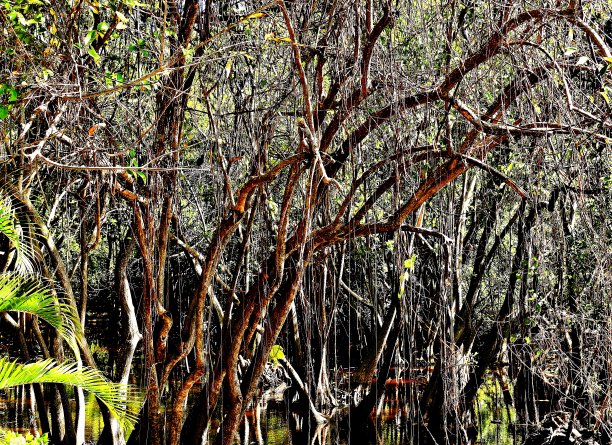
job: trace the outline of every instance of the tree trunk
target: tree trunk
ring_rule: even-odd
[[[122,243],[116,261],[114,278],[117,294],[121,309],[122,342],[119,350],[116,370],[117,382],[123,384],[128,383],[135,350],[142,337],[139,330],[134,306],[130,289],[127,270],[136,242],[129,230]],[[110,425],[105,425],[98,441],[100,445],[105,444],[124,445],[126,441],[122,430],[117,419],[112,418]]]

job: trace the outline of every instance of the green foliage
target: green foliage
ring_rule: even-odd
[[[33,227],[24,227],[19,224],[17,214],[17,209],[12,208],[11,204],[9,199],[0,194],[0,234],[4,235],[10,241],[11,247],[16,253],[14,268],[15,272],[22,274],[30,274],[34,272],[32,260],[35,255],[34,249],[30,239],[31,235],[25,235],[33,231]]]
[[[71,363],[57,364],[51,359],[25,364],[21,364],[0,356],[0,389],[36,383],[56,383],[82,387],[93,394],[106,405],[111,413],[127,428],[132,428],[137,418],[138,404],[133,403],[137,396],[129,390],[129,386],[117,384],[109,381],[97,370],[82,367],[79,363]],[[77,358],[79,357],[78,345],[83,339],[78,315],[73,307],[61,301],[47,288],[34,277],[13,273],[0,274],[0,312],[22,312],[37,316],[52,326],[63,339],[69,344]],[[5,206],[0,205],[0,233],[7,237],[14,245],[21,245],[15,226],[13,216]],[[11,439],[10,443],[27,443],[25,438],[16,437]]]
[[[76,363],[57,364],[52,359],[26,364],[13,363],[7,358],[0,358],[0,389],[34,383],[58,383],[81,387],[92,393],[106,405],[111,413],[120,420],[125,428],[131,428],[136,421],[138,406],[134,402],[136,398],[127,385],[121,385],[110,382],[97,370],[85,368]],[[12,274],[0,275],[0,312],[5,311],[25,312],[36,315],[54,327],[73,349],[78,358],[78,342],[81,337],[78,316],[72,307],[57,300],[50,291],[46,289],[36,280]]]
[[[146,174],[142,171],[137,169],[128,169],[127,171],[130,175],[136,179],[141,179],[144,185],[147,181]],[[139,167],[138,161],[136,155],[135,150],[131,149],[128,153],[128,165],[131,167]]]
[[[415,264],[417,257],[416,253],[411,256],[411,258],[405,260],[404,263],[404,268],[410,270],[410,271],[414,270]]]
[[[504,445],[510,445],[514,443],[514,439],[511,430],[511,426],[515,420],[516,415],[514,407],[505,405],[503,401],[502,392],[499,382],[490,376],[478,391],[477,408],[478,423],[480,427],[480,438],[483,443],[494,443]]]
[[[0,430],[0,445],[45,445],[49,444],[48,437],[46,433],[41,436],[36,437],[31,434],[27,434],[23,435],[15,432],[10,431],[6,431]]]
[[[0,311],[11,311],[27,313],[37,316],[56,329],[59,335],[68,343],[78,357],[78,343],[81,339],[78,316],[72,307],[66,303],[58,301],[56,297],[36,279],[23,277],[19,275],[9,273],[0,275]]]
[[[53,327],[64,340],[68,343],[78,357],[78,343],[81,339],[79,325],[79,320],[75,310],[67,303],[59,301],[54,294],[34,277],[22,275],[26,272],[33,272],[33,267],[29,257],[33,251],[30,247],[29,239],[23,242],[19,233],[23,231],[16,223],[16,218],[9,206],[8,199],[3,202],[0,201],[0,233],[8,239],[17,251],[16,272],[9,272],[0,274],[0,311],[10,311],[28,313],[39,317]]]
[[[13,215],[12,214],[7,206],[0,205],[0,232],[9,239],[13,245],[18,246],[20,245],[19,235],[18,234],[15,227]]]
[[[73,363],[58,364],[51,359],[25,364],[13,362],[6,358],[0,358],[0,389],[35,383],[57,383],[80,387],[92,393],[105,404],[114,416],[122,422],[124,427],[128,428],[133,426],[137,419],[137,413],[130,408],[132,404],[130,399],[135,397],[126,385],[115,384],[109,381],[97,370],[81,367],[77,364]]]
[[[34,42],[39,34],[44,31],[45,25],[45,9],[49,7],[40,0],[13,0],[11,1],[4,1],[1,6],[5,15],[9,20],[15,34],[23,44],[30,44]]]
[[[10,110],[15,103],[16,103],[19,96],[17,89],[9,84],[2,84],[0,87],[0,120],[3,120],[7,118]]]
[[[270,355],[270,360],[276,367],[278,364],[279,360],[284,359],[285,355],[282,346],[278,345],[274,345],[271,350]]]

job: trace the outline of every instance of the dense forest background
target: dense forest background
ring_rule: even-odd
[[[484,432],[478,409],[485,387],[494,386],[502,396],[495,407],[506,417],[513,443],[611,443],[612,427],[612,250],[610,221],[612,176],[612,3],[608,0],[423,0],[279,0],[266,3],[248,0],[126,0],[3,0],[0,6],[0,221],[1,294],[13,282],[35,282],[67,318],[68,333],[21,306],[0,306],[2,365],[48,359],[78,363],[67,373],[98,369],[121,387],[113,403],[99,403],[105,424],[99,444],[232,444],[243,427],[245,415],[284,383],[287,409],[300,414],[303,430],[333,421],[350,443],[383,442],[376,425],[392,380],[398,382],[404,443],[475,443]],[[84,398],[76,388],[77,411],[70,410],[71,385],[37,385],[40,427],[58,445],[83,443]],[[114,417],[138,418],[132,432]]]

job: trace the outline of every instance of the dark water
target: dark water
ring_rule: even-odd
[[[34,395],[30,386],[21,386],[0,391],[0,428],[21,432],[28,432],[36,430],[40,427],[37,417],[34,403],[33,405]]]
[[[281,401],[271,400],[248,412],[240,431],[239,444],[276,445],[316,445],[348,445],[346,426],[342,430],[335,421],[322,425],[309,424],[303,417],[289,411],[285,403]],[[493,381],[481,388],[476,414],[480,421],[480,433],[479,444],[489,444],[510,445],[521,442],[512,435],[510,426],[514,416],[513,410],[504,406],[499,388]],[[0,392],[0,428],[26,433],[36,434],[41,428],[37,417],[33,393],[29,386],[10,389]],[[419,442],[416,427],[406,420],[410,409],[406,403],[399,403],[395,393],[387,396],[377,423],[373,428],[379,442],[388,445],[400,445]],[[104,425],[94,396],[86,395],[86,441],[95,441]],[[375,437],[363,437],[358,440],[360,444],[373,443]],[[347,427],[351,428],[350,418]],[[210,430],[215,430],[215,423]]]
[[[29,385],[11,388],[0,391],[0,428],[17,432],[24,434],[29,433],[37,435],[41,432],[37,409],[33,391]],[[97,403],[93,395],[86,394],[85,432],[86,436],[86,440],[95,440],[98,436],[101,430],[102,420]],[[71,400],[73,412],[76,412],[76,403]],[[47,413],[49,417],[50,411],[47,405]]]

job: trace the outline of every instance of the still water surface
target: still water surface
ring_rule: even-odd
[[[339,428],[335,422],[323,425],[309,425],[299,416],[289,411],[283,402],[269,401],[264,406],[260,405],[258,410],[249,411],[240,432],[239,444],[276,445],[348,445],[347,432]],[[33,394],[29,386],[8,389],[0,393],[0,428],[26,433],[38,433],[40,425],[37,418]],[[478,404],[478,415],[481,421],[479,444],[489,444],[510,445],[520,442],[510,434],[508,415],[513,414],[499,407],[495,385],[489,387],[485,385]],[[412,443],[418,443],[418,439],[410,441],[408,437],[416,437],[409,432],[413,427],[405,420],[406,406],[386,404],[377,429],[378,442],[387,445],[400,445]],[[103,423],[97,404],[93,396],[88,395],[86,405],[86,440],[94,444],[101,431]],[[362,437],[360,443],[375,443],[374,437]]]

